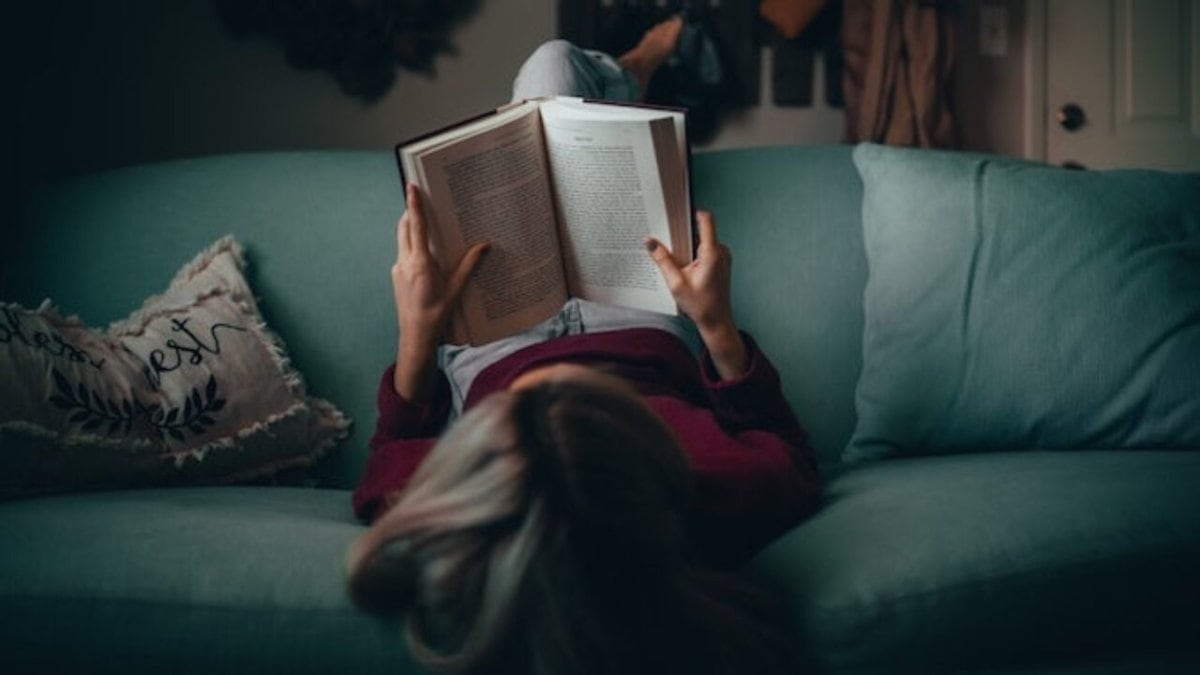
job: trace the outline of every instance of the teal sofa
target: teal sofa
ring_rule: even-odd
[[[114,170],[72,179],[31,194],[6,236],[0,260],[0,299],[34,307],[45,297],[97,327],[122,317],[166,284],[178,267],[222,235],[232,234],[245,246],[252,284],[268,324],[280,335],[312,394],[332,401],[355,421],[349,437],[301,479],[290,484],[175,487],[65,493],[0,502],[0,673],[420,673],[406,654],[398,628],[356,612],[343,591],[344,550],[363,531],[350,510],[350,492],[365,464],[377,379],[394,353],[394,321],[387,274],[403,200],[389,153],[316,151],[206,157]],[[1200,453],[1173,449],[1004,448],[847,462],[841,459],[856,430],[856,389],[863,365],[868,256],[864,244],[864,184],[849,146],[769,148],[697,153],[693,161],[696,203],[715,212],[722,237],[734,252],[735,307],[739,323],[756,336],[781,371],[787,395],[820,455],[827,486],[823,509],[758,555],[744,572],[782,602],[794,622],[795,639],[811,673],[1200,673]]]

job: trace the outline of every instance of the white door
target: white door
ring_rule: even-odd
[[[1076,164],[1087,168],[1138,167],[1200,171],[1200,0],[1045,0],[1045,97],[1042,106],[1044,138],[1044,160],[1054,164]],[[1035,13],[1040,3],[1032,2],[1029,8]]]

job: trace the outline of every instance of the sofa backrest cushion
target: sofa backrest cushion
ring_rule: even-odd
[[[396,329],[388,272],[395,255],[395,225],[403,210],[403,193],[390,152],[305,151],[214,156],[112,170],[66,181],[33,194],[0,256],[0,299],[34,307],[49,297],[65,312],[96,326],[122,318],[170,280],[178,267],[219,237],[231,233],[243,245],[249,265],[248,278],[267,323],[281,337],[310,394],[329,400],[355,421],[349,437],[313,471],[321,485],[353,487],[365,465],[368,440],[375,422],[375,392],[381,373],[394,356]],[[787,394],[823,459],[836,460],[854,426],[853,393],[861,354],[861,295],[866,276],[860,220],[861,184],[847,145],[697,152],[692,159],[696,206],[714,211],[720,235],[733,250],[735,311],[740,324],[754,334],[781,372]]]
[[[864,363],[857,391],[858,424],[846,460],[900,455],[1029,448],[1200,448],[1200,176],[1146,171],[1071,171],[1027,162],[966,154],[862,145],[853,154],[865,184],[863,223],[869,274],[865,298]]]
[[[862,183],[851,160],[851,146],[799,146],[733,150],[698,154],[693,159],[696,207],[713,211],[719,236],[733,254],[733,302],[736,321],[753,335],[780,372],[786,396],[806,430],[823,466],[836,463],[854,428],[853,392],[861,364],[862,296],[867,277],[861,226]]]

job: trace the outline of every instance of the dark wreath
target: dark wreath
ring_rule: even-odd
[[[377,100],[389,90],[395,78],[396,66],[427,75],[433,75],[435,58],[442,53],[455,53],[450,33],[479,7],[481,0],[214,0],[221,20],[235,36],[261,35],[281,40],[284,44],[288,63],[300,69],[322,69],[333,73],[343,93],[369,102]]]

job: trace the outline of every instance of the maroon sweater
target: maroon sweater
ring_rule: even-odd
[[[692,548],[699,559],[721,566],[736,565],[814,510],[820,496],[814,455],[801,428],[782,395],[778,374],[750,337],[745,336],[750,366],[742,377],[721,382],[707,354],[699,362],[677,337],[658,329],[636,328],[558,338],[525,348],[487,367],[476,379],[467,395],[467,409],[491,393],[503,390],[524,371],[552,363],[602,364],[634,385],[650,408],[676,432],[685,450],[693,475],[694,494],[689,526]],[[448,419],[450,408],[449,388],[443,376],[431,404],[418,406],[397,395],[392,385],[393,365],[384,373],[378,389],[379,415],[366,470],[353,496],[355,513],[368,522],[382,514],[390,495],[403,488],[437,439]]]

